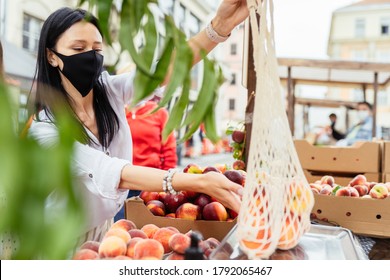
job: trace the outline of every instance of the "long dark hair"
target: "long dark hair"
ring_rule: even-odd
[[[64,105],[66,110],[72,113],[73,117],[81,124],[70,104],[71,98],[61,84],[61,78],[58,69],[51,66],[47,59],[47,49],[53,49],[59,38],[69,27],[76,23],[84,20],[93,24],[99,31],[102,34],[97,18],[85,10],[79,9],[73,9],[65,7],[57,10],[49,16],[43,25],[40,35],[36,70],[34,80],[36,83],[36,91],[34,105],[34,110],[35,116],[39,121],[39,111],[44,110],[52,122],[56,114],[56,105],[59,100],[65,100]],[[99,135],[98,139],[101,145],[106,148],[109,146],[115,134],[119,128],[119,121],[107,97],[106,90],[100,78],[95,84],[93,88],[93,103],[98,130]],[[89,143],[93,142],[84,128],[82,130],[83,134],[80,140],[85,143]]]

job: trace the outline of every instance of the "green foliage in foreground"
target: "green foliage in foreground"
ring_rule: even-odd
[[[74,127],[67,115],[58,116],[58,122],[61,127],[59,134],[59,142],[55,147],[48,149],[44,148],[35,141],[27,137],[20,137],[15,126],[16,120],[12,117],[17,115],[8,97],[7,87],[0,85],[0,128],[1,134],[0,143],[0,238],[4,243],[1,258],[24,259],[64,259],[68,258],[83,224],[83,211],[72,186],[70,158],[72,154]],[[56,198],[59,207],[58,211],[52,212],[45,211],[45,205],[48,201],[49,195]],[[6,250],[6,248],[15,248],[16,252]]]

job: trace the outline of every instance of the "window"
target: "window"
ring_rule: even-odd
[[[181,3],[178,7],[176,20],[176,24],[184,33],[185,29],[185,24],[186,18],[185,14],[186,12],[185,8]]]
[[[360,38],[365,36],[365,19],[359,18],[361,19],[356,19],[355,24],[355,37]]]
[[[230,83],[231,85],[235,85],[236,83],[236,74],[234,73],[233,72],[231,82]]]
[[[23,19],[23,34],[22,32],[23,40],[23,48],[35,53],[36,53],[38,49],[39,37],[40,32],[43,21],[39,19],[26,14],[24,14]]]
[[[200,29],[200,21],[193,13],[189,13],[189,16],[187,25],[189,29],[190,33],[189,36],[191,37],[198,33]]]
[[[235,99],[231,98],[230,100],[229,98],[229,109],[230,111],[234,111],[235,109]]]
[[[230,46],[230,54],[232,55],[236,55],[237,53],[237,45],[236,43],[232,43]]]
[[[381,22],[380,26],[381,25],[380,29],[381,35],[388,35],[390,34],[389,30],[390,22],[390,18],[381,18]]]
[[[159,6],[163,12],[169,15],[172,15],[173,13],[174,4],[173,0],[159,0],[158,2]]]

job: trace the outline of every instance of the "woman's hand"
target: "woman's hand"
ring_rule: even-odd
[[[228,36],[234,28],[242,22],[248,17],[249,13],[247,6],[247,0],[224,0],[220,5],[214,18],[212,21],[213,28],[219,35],[224,36]]]
[[[214,198],[220,202],[226,207],[231,209],[238,213],[240,208],[243,189],[242,186],[231,181],[225,176],[223,174],[216,172],[209,172],[204,174],[205,187],[201,191],[209,195]]]

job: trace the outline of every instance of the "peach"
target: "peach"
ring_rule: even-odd
[[[201,214],[200,207],[194,204],[187,202],[178,207],[178,208],[176,211],[176,218],[179,218],[189,220],[196,220],[201,218]]]
[[[242,160],[235,160],[232,165],[232,168],[235,170],[245,170],[245,168],[246,166],[244,161]]]
[[[220,241],[215,238],[211,237],[210,237],[205,240],[200,242],[199,246],[204,252],[204,256],[205,254],[206,258],[210,258],[209,257],[214,250],[220,245]]]
[[[325,195],[331,195],[333,189],[331,185],[327,184],[323,184],[322,187],[321,192],[320,190],[320,194]]]
[[[211,220],[222,221],[226,221],[228,217],[228,214],[226,208],[219,202],[210,202],[209,204],[205,205],[202,211],[202,215],[205,220]]]
[[[227,165],[225,164],[215,164],[214,166],[222,173],[224,173],[227,169]]]
[[[89,241],[84,242],[80,247],[79,249],[90,249],[96,252],[98,252],[100,244],[100,242],[96,241],[89,240]]]
[[[198,165],[194,163],[189,163],[188,165],[183,168],[183,173],[184,173],[201,174],[202,172],[202,168]]]
[[[182,191],[182,193],[186,196],[187,200],[194,200],[199,194],[198,192],[192,191]]]
[[[367,184],[366,184],[368,187],[368,193],[371,189],[371,188],[377,184],[379,183],[377,182],[367,182]]]
[[[209,195],[205,194],[201,193],[203,194],[201,194],[194,200],[194,204],[199,206],[201,210],[202,210],[204,206],[211,202],[211,197]]]
[[[317,183],[310,183],[310,188],[313,190],[314,189],[318,191],[319,192],[315,192],[315,193],[319,193],[322,189],[322,185]]]
[[[135,244],[134,249],[134,259],[156,259],[160,260],[163,259],[164,252],[164,248],[162,244],[158,241],[154,239],[142,239]]]
[[[351,196],[351,190],[350,192],[351,188],[349,187],[340,187],[335,193],[336,196]]]
[[[184,192],[180,192],[176,194],[169,194],[165,197],[164,202],[166,213],[174,213],[180,206],[188,201],[187,197]]]
[[[165,217],[170,218],[176,218],[176,214],[174,213],[169,213],[165,215]]]
[[[147,239],[148,237],[145,232],[139,229],[132,229],[127,232],[130,234],[131,238],[133,238],[138,237],[143,239]]]
[[[214,166],[208,166],[204,168],[202,172],[204,174],[210,172],[214,172],[221,173],[219,169],[218,169]]]
[[[369,190],[368,186],[366,185],[354,185],[353,188],[355,188],[358,192],[360,197],[364,196],[364,195],[368,194]]]
[[[389,192],[385,184],[379,183],[377,184],[370,189],[369,195],[373,198],[379,199],[383,199],[387,197],[389,194]]]
[[[144,239],[139,237],[135,237],[131,239],[127,246],[126,256],[131,257],[129,258],[134,258],[134,248],[137,243],[142,240]]]
[[[103,238],[103,240],[108,237],[111,236],[116,236],[120,238],[127,244],[128,244],[131,238],[130,234],[128,232],[121,228],[110,228],[106,233]]]
[[[159,200],[164,203],[165,199],[165,197],[169,194],[167,193],[162,191],[162,192],[157,193],[159,194],[158,199]]]
[[[240,185],[243,185],[244,177],[238,170],[228,170],[223,173],[230,181],[231,181],[236,183]]]
[[[231,209],[227,209],[227,211],[229,215],[230,219],[234,220],[238,215],[238,213]]]
[[[151,200],[146,203],[146,206],[153,215],[158,216],[165,216],[165,207],[163,203],[159,200]]]
[[[160,229],[160,227],[159,227],[154,224],[145,224],[145,225],[141,227],[141,230],[146,234],[148,238],[153,238],[153,236],[158,229]]]
[[[176,227],[172,226],[166,226],[168,227],[163,227],[169,229],[176,233],[180,233],[180,232]]]
[[[118,255],[120,256],[117,256],[113,259],[118,260],[133,260],[133,258],[123,255]]]
[[[361,174],[357,175],[349,182],[350,187],[351,186],[360,185],[363,185],[367,183],[367,180],[365,176]]]
[[[326,175],[322,177],[320,181],[321,183],[321,185],[326,184],[331,185],[329,186],[334,186],[332,185],[336,182],[335,181],[333,176]]]
[[[171,249],[173,251],[180,254],[184,254],[186,249],[190,246],[191,240],[191,238],[186,235],[182,233],[174,233],[170,238],[168,242],[169,246]]]
[[[175,253],[177,252],[172,252],[172,253],[168,255],[165,259],[166,260],[185,260],[185,256],[183,254]]]
[[[109,236],[105,238],[104,238],[101,243],[99,249],[99,256],[102,258],[112,258],[121,255],[125,255],[127,250],[127,245],[123,239],[119,237],[115,236]]]
[[[90,260],[99,259],[99,254],[95,251],[94,250],[85,248],[86,249],[81,249],[79,250],[74,254],[72,259],[75,260]]]
[[[159,198],[159,192],[142,191],[141,191],[139,195],[139,197],[143,200],[145,204],[150,201],[153,200],[158,200]]]
[[[125,219],[121,219],[117,221],[111,226],[111,230],[113,228],[121,228],[125,230],[126,231],[130,231],[128,230],[137,228],[134,222],[130,220]]]
[[[165,227],[158,229],[153,236],[153,239],[161,243],[164,249],[164,253],[168,253],[172,251],[169,245],[169,239],[172,238],[170,237],[176,233],[176,232],[172,230]]]
[[[246,133],[244,131],[238,130],[234,130],[232,133],[232,140],[236,143],[240,144],[244,142]]]

